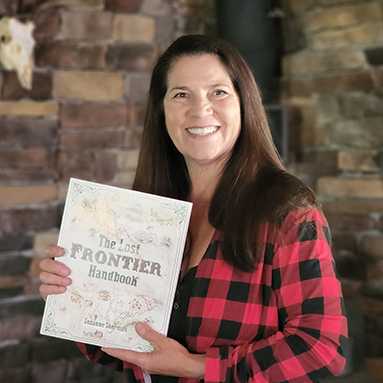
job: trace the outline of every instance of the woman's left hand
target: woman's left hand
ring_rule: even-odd
[[[124,361],[137,365],[152,374],[181,377],[204,379],[205,371],[205,356],[198,354],[192,354],[184,347],[176,341],[161,334],[153,330],[146,323],[138,322],[135,328],[139,336],[150,342],[154,349],[151,353],[142,353],[129,350],[116,349],[103,347],[102,350],[112,356]]]

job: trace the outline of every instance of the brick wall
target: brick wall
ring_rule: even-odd
[[[75,177],[125,187],[131,187],[137,161],[151,70],[158,55],[176,37],[185,33],[202,33],[212,26],[211,8],[214,1],[188,0],[80,0],[63,5],[64,1],[20,0],[0,0],[0,13],[34,20],[36,24],[35,37],[37,41],[35,52],[36,67],[33,74],[33,88],[29,93],[21,88],[14,72],[0,71],[0,382],[27,383],[124,382],[123,376],[94,363],[87,362],[73,343],[38,335],[44,303],[38,292],[39,262],[47,245],[56,242],[69,177]],[[52,3],[47,8],[39,7],[44,3]]]
[[[284,102],[289,105],[293,153],[291,157],[290,169],[302,178],[316,190],[332,229],[335,256],[346,299],[351,299],[363,308],[366,322],[366,335],[367,365],[372,376],[378,381],[383,381],[383,369],[376,367],[383,364],[383,144],[383,1],[305,0],[283,0],[283,9],[285,16],[283,20],[286,54],[283,59]]]

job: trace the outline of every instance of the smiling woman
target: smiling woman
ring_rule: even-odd
[[[89,359],[128,372],[130,382],[195,382],[202,379],[206,382],[314,382],[328,375],[341,373],[345,363],[341,345],[347,335],[347,327],[339,281],[336,276],[330,248],[331,241],[329,228],[312,191],[301,181],[286,171],[273,144],[265,113],[256,83],[248,66],[236,50],[228,43],[209,36],[192,35],[179,37],[161,56],[153,72],[139,162],[133,188],[140,191],[192,201],[193,205],[186,248],[183,257],[179,281],[167,338],[143,323],[138,323],[135,328],[138,334],[152,344],[153,352],[144,353],[85,345],[78,345]],[[51,247],[41,265],[42,295],[63,292],[70,281],[67,277],[71,271],[50,258],[64,254],[62,249]]]
[[[168,90],[165,96],[164,103],[166,126],[170,137],[177,149],[184,157],[189,171],[201,171],[201,167],[214,166],[218,169],[222,167],[229,157],[240,132],[241,123],[239,98],[229,75],[226,69],[217,56],[211,54],[194,57],[183,57],[174,64],[168,76]]]

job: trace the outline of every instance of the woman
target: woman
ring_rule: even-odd
[[[342,297],[329,247],[330,239],[328,227],[311,190],[299,180],[286,172],[274,147],[258,90],[250,70],[236,50],[228,43],[208,36],[192,35],[178,38],[160,58],[153,72],[149,96],[148,108],[134,189],[193,202],[193,210],[168,337],[158,334],[143,323],[136,324],[137,333],[155,346],[152,354],[79,345],[89,359],[120,369],[130,369],[132,381],[147,381],[150,373],[154,382],[171,381],[170,376],[184,378],[179,381],[231,382],[302,382],[315,381],[328,375],[341,373],[344,366],[340,342],[346,335],[346,320],[342,311]],[[55,246],[48,249],[48,257],[41,261],[42,297],[63,292],[70,281],[68,268],[50,258],[63,254],[63,250]]]

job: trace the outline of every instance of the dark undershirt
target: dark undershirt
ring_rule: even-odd
[[[185,347],[187,347],[186,338],[186,321],[189,302],[191,296],[193,284],[195,278],[197,266],[190,269],[186,275],[181,279],[179,281],[177,287],[173,305],[173,308],[169,325],[168,337],[174,339]],[[174,383],[178,382],[179,377],[174,377],[159,375],[151,375],[152,383]]]

